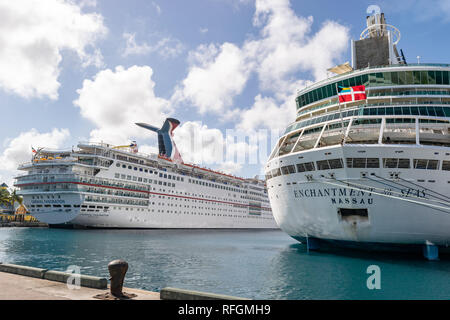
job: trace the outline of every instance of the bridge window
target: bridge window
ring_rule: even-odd
[[[294,165],[291,165],[283,167],[282,166],[281,170],[283,174],[283,175],[287,175],[291,174],[296,173],[295,167]]]
[[[413,160],[414,164],[414,168],[417,169],[436,170],[437,170],[439,165],[439,161],[437,160],[419,159],[415,159]]]
[[[327,160],[317,161],[317,166],[318,170],[322,170],[339,169],[343,168],[343,163],[342,159],[330,159],[332,160]]]
[[[308,163],[303,163],[297,164],[297,168],[298,172],[304,172],[315,171],[315,166],[313,162],[306,162]]]
[[[450,161],[443,161],[442,170],[449,171],[450,171]]]
[[[346,160],[347,168],[379,168],[380,164],[379,163],[379,159],[377,158],[347,158]]]
[[[390,158],[384,158],[383,160],[383,164],[384,168],[394,168],[394,169],[398,168],[409,169],[410,167],[410,159],[406,159]]]

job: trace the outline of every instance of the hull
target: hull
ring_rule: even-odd
[[[219,217],[204,213],[198,213],[190,215],[186,215],[173,213],[156,213],[146,209],[128,211],[117,209],[100,212],[83,212],[77,211],[67,215],[60,214],[56,214],[52,211],[35,214],[35,217],[40,221],[45,222],[58,227],[70,227],[109,228],[153,229],[212,229],[278,229],[277,225],[273,219],[267,219],[257,216],[225,216]]]
[[[372,243],[388,244],[422,245],[427,242],[440,246],[448,246],[450,242],[450,208],[448,200],[450,196],[448,185],[450,173],[438,170],[388,169],[382,167],[369,169],[345,168],[283,175],[270,179],[268,185],[268,192],[275,219],[282,230],[300,241],[306,237],[338,242],[346,242],[363,245]],[[323,160],[324,153],[328,153],[333,158],[352,158],[364,151],[366,157],[378,157],[393,158],[400,152],[404,158],[419,159],[433,157],[443,158],[445,154],[441,148],[431,148],[404,146],[382,146],[359,145],[354,146],[340,146],[301,153],[304,161],[314,161]],[[282,161],[283,165],[295,164],[299,158],[299,154],[292,154],[272,161],[268,167],[279,165],[275,161]],[[392,172],[398,173],[401,179],[391,179]]]

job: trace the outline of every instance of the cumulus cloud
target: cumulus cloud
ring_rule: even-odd
[[[132,55],[145,55],[151,53],[157,52],[161,57],[166,58],[173,58],[178,56],[184,51],[184,47],[182,43],[178,40],[170,37],[166,37],[161,39],[154,45],[150,45],[144,41],[142,44],[137,44],[135,38],[136,34],[127,33],[123,33],[123,37],[126,41],[126,47],[122,54],[122,56],[126,57]]]
[[[78,4],[81,8],[90,7],[96,7],[97,5],[97,0],[79,0],[78,3]]]
[[[70,133],[68,129],[56,129],[56,128],[49,132],[41,133],[37,129],[32,129],[26,132],[22,132],[19,136],[11,139],[5,139],[4,144],[5,149],[0,156],[0,163],[2,163],[0,171],[0,175],[8,178],[7,184],[12,186],[12,180],[13,176],[18,174],[17,168],[19,164],[27,162],[31,160],[31,147],[37,148],[40,147],[52,148],[54,149],[63,148],[69,137],[70,137]]]
[[[92,122],[96,128],[90,132],[91,141],[104,141],[116,143],[127,143],[137,137],[149,137],[148,131],[134,125],[135,122],[147,122],[159,126],[172,111],[167,100],[156,96],[154,92],[155,83],[152,79],[153,70],[147,66],[133,66],[127,69],[119,65],[113,70],[107,69],[101,71],[94,76],[93,80],[84,80],[82,88],[77,90],[79,97],[73,102],[80,110],[82,116]]]
[[[211,164],[218,163],[224,160],[223,158],[224,150],[224,138],[222,132],[217,129],[211,129],[206,125],[199,122],[194,122],[188,121],[179,126],[174,132],[174,139],[184,161],[188,163],[205,164]]]
[[[347,49],[349,41],[349,32],[346,27],[331,21],[326,21],[316,33],[310,33],[314,21],[312,17],[298,17],[292,9],[288,0],[256,0],[253,25],[260,30],[259,36],[244,42],[240,47],[232,43],[202,45],[190,54],[189,62],[190,66],[188,74],[174,96],[174,101],[179,102],[184,100],[193,104],[201,114],[209,112],[219,114],[226,119],[236,118],[237,109],[232,107],[234,98],[243,92],[252,74],[256,74],[261,92],[255,99],[255,104],[247,110],[241,112],[241,123],[237,126],[242,128],[249,124],[252,129],[260,126],[265,127],[278,128],[295,119],[295,95],[298,85],[306,84],[306,79],[296,79],[300,73],[305,73],[307,78],[317,80],[326,77],[326,69],[334,65]],[[267,114],[275,116],[270,118]],[[267,97],[263,98],[265,92]]]
[[[103,23],[103,18],[100,14],[92,13],[82,13],[80,5],[70,1],[56,0],[20,0],[14,1],[0,0],[0,86],[3,90],[27,98],[40,97],[47,97],[51,99],[57,99],[59,85],[58,79],[60,72],[59,65],[62,59],[61,51],[66,50],[75,52],[81,60],[83,67],[92,64],[99,67],[103,64],[101,52],[95,47],[96,41],[107,33],[107,29]]]
[[[267,135],[259,135],[255,132],[249,135],[248,131],[236,130],[232,129],[226,130],[225,135],[219,129],[210,128],[206,125],[199,122],[186,122],[174,131],[174,138],[176,143],[185,162],[206,166],[210,165],[216,169],[229,173],[237,173],[246,164],[259,164],[260,159],[267,156],[265,154],[258,160],[258,150],[263,150],[262,146],[267,146]]]
[[[194,61],[194,65],[192,65],[187,76],[182,83],[182,87],[178,89],[175,95],[175,101],[186,100],[191,102],[198,108],[199,112],[203,114],[207,112],[220,112],[232,105],[234,97],[242,92],[246,84],[250,74],[250,70],[246,64],[244,55],[239,47],[231,43],[225,43],[220,46],[212,44],[208,46],[201,45],[195,52],[190,55],[190,60]]]

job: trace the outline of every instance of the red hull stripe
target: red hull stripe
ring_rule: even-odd
[[[19,187],[26,186],[45,185],[54,184],[73,184],[89,186],[106,188],[120,190],[135,192],[145,193],[149,194],[165,196],[172,197],[188,199],[204,201],[235,205],[243,207],[252,207],[271,210],[271,208],[267,207],[262,207],[244,204],[241,204],[223,201],[192,197],[177,195],[167,194],[148,191],[131,189],[123,188],[119,187],[107,186],[78,182],[66,181],[68,182],[52,182],[40,183],[18,184],[14,185]]]

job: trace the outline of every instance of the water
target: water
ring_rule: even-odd
[[[450,299],[450,257],[444,257],[438,262],[427,262],[419,255],[392,253],[373,253],[338,250],[307,253],[304,245],[298,243],[280,231],[181,230],[72,230],[29,228],[0,228],[0,261],[64,271],[71,265],[78,265],[85,274],[108,277],[107,265],[112,259],[123,258],[130,264],[125,286],[155,291],[167,286],[260,299]],[[368,290],[366,284],[367,277],[366,270],[369,265],[378,265],[381,269],[381,290]]]

